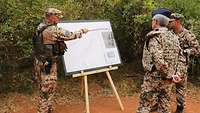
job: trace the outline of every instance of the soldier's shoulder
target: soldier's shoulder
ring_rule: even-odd
[[[196,34],[192,33],[192,31],[185,29],[183,31],[184,37],[189,38],[195,37],[195,35]]]
[[[184,28],[181,33],[181,34],[185,35],[189,35],[193,33],[192,32]]]
[[[151,45],[157,44],[157,42],[160,43],[162,39],[163,38],[159,38],[163,36],[161,35],[165,33],[166,32],[160,29],[155,29],[151,31],[146,35],[146,42],[149,47],[149,43]]]
[[[54,25],[51,25],[47,26],[48,27],[44,30],[47,31],[52,32],[56,32],[58,29],[58,27]]]
[[[164,31],[157,29],[151,31],[145,36],[150,37],[152,37],[157,36],[163,33],[164,33]]]
[[[53,31],[57,29],[58,28],[54,25],[49,25],[45,23],[40,23],[37,28],[37,31]]]
[[[46,26],[48,26],[44,23],[40,23],[37,27],[37,29],[38,31]]]

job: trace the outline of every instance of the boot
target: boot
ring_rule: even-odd
[[[177,104],[177,108],[175,112],[176,113],[183,113],[184,106],[183,108],[183,106],[178,106]]]

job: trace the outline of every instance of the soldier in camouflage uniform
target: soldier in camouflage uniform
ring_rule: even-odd
[[[194,34],[186,29],[182,26],[181,21],[184,17],[183,15],[176,13],[172,13],[170,17],[171,19],[169,24],[169,28],[171,28],[178,36],[179,42],[182,50],[182,54],[184,55],[180,55],[179,63],[178,65],[178,69],[180,73],[182,80],[180,83],[176,83],[175,86],[176,86],[176,90],[177,108],[176,113],[183,113],[183,112],[185,105],[185,101],[187,85],[187,70],[189,61],[189,57],[192,55],[197,55],[199,52],[199,44]]]
[[[153,30],[146,35],[147,39],[144,46],[143,53],[143,57],[142,61],[145,72],[144,80],[142,86],[140,97],[139,106],[137,110],[137,113],[149,113],[151,112],[151,108],[155,103],[156,101],[157,107],[157,112],[160,113],[171,113],[170,108],[170,97],[172,85],[172,80],[173,76],[171,76],[175,74],[175,69],[177,64],[178,56],[180,49],[179,43],[178,39],[166,28],[167,24],[168,26],[169,18],[165,16],[160,14],[156,14],[152,19],[152,28]]]
[[[57,9],[53,8],[49,8],[45,13],[45,17],[44,22],[39,25],[36,32],[37,36],[33,41],[34,47],[34,75],[36,78],[38,82],[40,93],[38,112],[39,113],[52,113],[53,111],[52,103],[54,99],[53,99],[55,94],[57,77],[57,61],[59,56],[64,54],[64,51],[66,48],[64,41],[66,41],[74,39],[81,38],[82,34],[87,32],[89,30],[85,29],[81,29],[80,31],[73,33],[57,27],[57,22],[58,24],[62,12]]]

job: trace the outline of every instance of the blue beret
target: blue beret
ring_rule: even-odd
[[[165,16],[169,18],[170,18],[170,16],[172,13],[169,9],[165,8],[159,8],[152,11],[152,17],[156,15],[156,14],[160,14]]]

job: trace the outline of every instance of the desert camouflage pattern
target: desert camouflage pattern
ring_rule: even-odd
[[[40,55],[36,55],[34,59],[34,75],[37,80],[39,89],[40,91],[38,113],[53,113],[53,109],[52,104],[54,100],[54,96],[56,91],[57,71],[57,65],[58,55],[54,55],[54,54],[49,55],[39,54]],[[50,25],[47,23],[41,23],[38,27],[37,29],[38,31],[43,29],[42,36],[43,34],[43,44],[48,45],[52,45],[56,43],[56,41],[66,41],[79,38],[81,37],[83,33],[85,33],[84,29],[81,30],[74,33],[68,31],[57,27],[56,25]]]
[[[156,29],[147,34],[147,40],[144,46],[142,63],[146,72],[145,74],[143,83],[141,87],[141,91],[139,105],[137,112],[138,113],[150,113],[151,110],[153,105],[157,104],[157,112],[160,113],[171,113],[170,108],[170,97],[172,85],[172,83],[170,79],[172,75],[176,73],[176,69],[180,48],[178,38],[170,31],[166,28],[164,27],[160,27],[162,28]]]
[[[182,14],[176,13],[172,13],[170,16],[170,21],[179,20],[185,19],[184,18],[184,16]]]
[[[45,13],[54,15],[55,14],[62,14],[62,11],[59,10],[55,8],[48,8],[45,12]]]
[[[43,23],[42,23],[38,26],[38,30],[42,29],[43,27],[48,26],[43,32],[43,38],[44,44],[55,44],[56,41],[66,41],[75,39],[80,38],[81,38],[83,33],[84,33],[84,30],[81,29],[81,30],[74,33],[70,32],[67,30],[57,27],[57,25],[48,25],[48,22],[47,24]]]
[[[170,100],[172,84],[168,81],[163,81],[161,77],[155,77],[160,75],[161,74],[157,71],[153,71],[155,72],[146,72],[143,83],[141,87],[141,91],[139,105],[138,110],[137,108],[137,113],[150,113],[152,111],[152,107],[156,107],[157,112],[160,113],[171,113],[170,108]]]
[[[199,45],[198,41],[195,36],[194,34],[189,31],[185,29],[183,29],[183,31],[178,34],[177,34],[179,38],[179,41],[182,51],[184,51],[182,56],[181,54],[179,60],[178,68],[177,68],[181,75],[181,78],[184,80],[180,83],[176,84],[176,91],[177,105],[182,107],[184,108],[186,104],[185,101],[187,85],[187,72],[188,68],[189,58],[192,54],[194,56],[198,54],[199,54],[200,50],[199,52]],[[184,53],[185,52],[187,53]]]
[[[56,15],[60,17],[61,19],[63,17],[62,13],[63,12],[55,8],[49,8],[45,11],[46,15]]]
[[[186,29],[182,29],[184,30],[178,34],[177,34],[179,38],[180,45],[182,50],[186,51],[188,53],[184,56],[189,55],[188,56],[194,55],[198,55],[200,51],[199,50],[199,45],[198,40],[197,40],[195,35],[191,32]],[[184,57],[180,60],[183,62],[187,60],[186,59],[187,57],[184,58]]]
[[[40,96],[39,96],[38,113],[52,113],[53,111],[52,104],[54,100],[54,98],[53,100],[56,90],[57,73],[57,67],[56,62],[53,62],[51,66],[50,73],[49,73],[45,71],[45,67],[47,66],[46,62],[41,61],[39,60],[35,57],[34,61],[34,65],[35,77],[37,77],[39,90]]]

